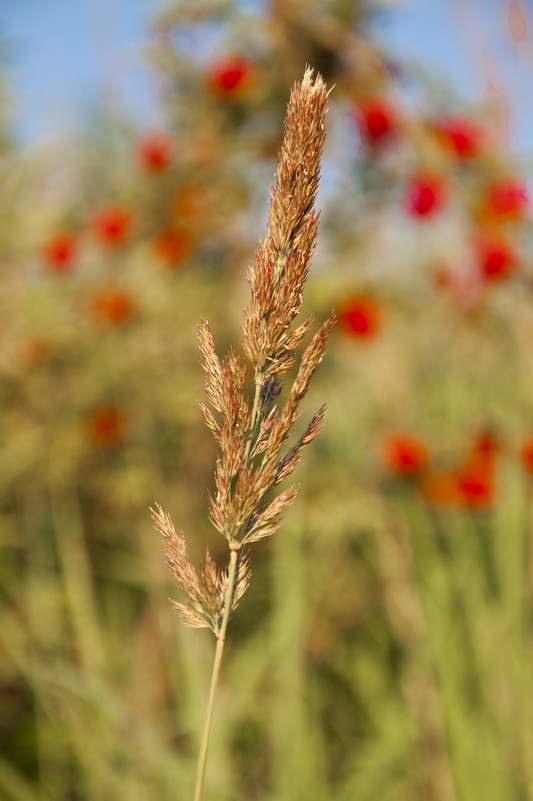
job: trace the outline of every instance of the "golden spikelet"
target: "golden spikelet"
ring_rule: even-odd
[[[320,432],[326,407],[318,411],[293,446],[285,447],[312,377],[323,356],[328,334],[334,323],[333,313],[318,330],[300,359],[297,374],[284,405],[275,404],[282,389],[278,378],[299,362],[295,352],[312,325],[312,317],[296,325],[318,230],[318,213],[314,210],[320,175],[320,161],[325,137],[326,89],[322,79],[307,68],[302,82],[294,86],[288,107],[284,138],[270,201],[266,237],[261,240],[248,274],[252,298],[243,313],[242,348],[252,367],[255,386],[253,398],[246,394],[247,362],[232,349],[222,361],[217,357],[213,335],[206,320],[199,323],[198,332],[207,403],[199,402],[202,418],[218,444],[214,496],[208,495],[211,524],[225,537],[234,556],[233,587],[228,587],[228,572],[219,573],[208,552],[199,575],[188,561],[184,536],[174,530],[171,520],[159,507],[153,513],[155,524],[164,537],[167,561],[186,603],[172,603],[187,625],[209,626],[218,637],[228,602],[233,610],[248,585],[249,561],[242,555],[244,546],[274,533],[280,527],[283,513],[297,497],[297,484],[272,497],[274,488],[294,472],[304,447]]]
[[[150,511],[156,528],[164,538],[166,560],[178,587],[188,597],[185,604],[171,600],[171,604],[181,617],[184,624],[190,627],[209,628],[218,636],[222,619],[222,612],[228,584],[228,570],[219,571],[207,549],[205,561],[201,564],[199,576],[187,558],[185,538],[180,531],[176,531],[169,516],[158,506]],[[232,611],[236,608],[249,583],[250,571],[249,557],[241,552],[237,570],[237,575],[232,600]]]

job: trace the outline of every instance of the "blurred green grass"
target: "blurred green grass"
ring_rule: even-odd
[[[524,549],[530,526],[527,487],[514,450],[531,381],[514,344],[498,338],[498,328],[464,330],[442,348],[444,310],[430,300],[416,316],[390,304],[390,329],[363,348],[335,334],[308,401],[308,411],[326,399],[329,409],[326,428],[298,471],[303,493],[279,535],[254,550],[253,583],[232,623],[209,759],[206,798],[251,798],[462,798],[475,786],[488,799],[517,798],[531,733],[528,706],[530,635],[524,628],[525,580]],[[157,312],[108,333],[69,341],[69,363],[39,365],[12,378],[2,457],[2,581],[4,600],[1,613],[3,730],[0,781],[5,798],[187,798],[191,793],[212,645],[205,633],[182,630],[166,601],[173,593],[147,511],[154,499],[166,505],[185,532],[197,559],[207,542],[223,565],[225,552],[206,524],[205,488],[211,485],[214,455],[195,408],[202,380],[193,337],[195,320],[206,314],[221,340],[237,337],[237,319],[222,316],[218,298],[238,295],[224,276],[215,287],[184,271],[161,286]],[[384,478],[375,447],[384,424],[421,430],[439,458],[446,461],[486,419],[497,420],[505,447],[498,474],[498,498],[492,510],[428,509],[414,485]],[[121,409],[127,423],[120,441],[99,445],[91,441],[85,415],[103,395]],[[497,602],[486,595],[477,527],[494,549],[501,595]],[[434,517],[439,519],[450,550],[446,559],[435,540]],[[441,354],[426,381],[428,351]],[[170,292],[181,316],[177,326]],[[321,295],[319,275],[313,293]]]

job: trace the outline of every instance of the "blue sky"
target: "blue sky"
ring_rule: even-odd
[[[146,40],[151,16],[160,6],[159,0],[4,0],[0,5],[0,33],[9,45],[9,67],[17,133],[31,140],[80,123],[87,105],[105,95],[107,101],[127,110],[132,117],[148,124],[157,118],[153,92],[154,77],[142,63],[142,46]],[[493,92],[501,95],[509,106],[509,141],[513,149],[533,151],[533,42],[514,43],[510,33],[509,10],[514,3],[533,23],[533,2],[527,0],[391,0],[385,22],[378,29],[379,37],[400,56],[413,58],[445,75],[469,99],[482,98],[490,82]]]
[[[448,76],[451,83],[461,96],[474,101],[486,98],[488,91],[508,108],[509,122],[509,147],[519,151],[533,151],[533,37],[533,0],[406,0],[394,3],[386,24],[378,33],[384,42],[402,56],[422,61],[426,69],[431,67],[440,74]],[[525,37],[520,41],[512,38],[521,32]],[[520,27],[525,23],[526,29]]]
[[[0,5],[0,33],[8,45],[8,64],[17,131],[26,138],[33,139],[73,125],[82,120],[84,107],[104,94],[109,102],[126,108],[135,117],[142,119],[154,113],[151,73],[143,66],[141,48],[146,39],[149,24],[155,5],[154,0],[4,0]]]

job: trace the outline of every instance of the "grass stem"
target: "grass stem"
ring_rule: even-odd
[[[230,553],[228,580],[222,622],[217,637],[216,646],[208,702],[198,762],[194,801],[200,801],[202,796],[208,748],[213,712],[216,691],[225,641],[225,637],[228,624],[237,573],[236,567],[239,553],[238,549],[232,549]]]

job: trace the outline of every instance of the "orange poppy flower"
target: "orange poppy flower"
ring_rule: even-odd
[[[222,97],[229,97],[239,95],[249,87],[254,69],[253,64],[246,57],[241,54],[231,54],[214,61],[210,66],[207,73],[207,84],[212,92]]]
[[[153,132],[146,135],[140,142],[138,146],[138,154],[141,165],[149,172],[162,172],[171,164],[172,158],[172,140],[170,136],[163,132]]]
[[[395,111],[391,105],[385,98],[375,97],[371,97],[360,101],[352,115],[358,125],[362,141],[369,146],[374,147],[381,145],[397,132],[397,116]]]
[[[417,436],[403,432],[395,432],[387,435],[381,443],[380,454],[381,463],[388,472],[397,476],[417,476],[426,469],[428,462],[428,450],[423,440]]]
[[[186,259],[192,250],[192,241],[190,233],[185,229],[177,227],[169,227],[161,232],[156,238],[154,242],[154,249],[157,254],[167,265],[172,267],[176,266]]]
[[[436,173],[424,172],[414,176],[410,181],[407,186],[404,204],[406,210],[411,216],[420,217],[430,217],[442,209],[446,202],[447,196],[447,191],[445,183],[442,177]]]
[[[123,244],[127,240],[130,235],[132,227],[132,217],[130,213],[120,207],[114,206],[109,206],[98,211],[93,217],[91,223],[91,227],[95,236],[101,243],[112,246],[118,246]]]
[[[528,211],[530,203],[525,183],[513,176],[506,176],[492,182],[487,190],[484,202],[484,209],[487,216],[491,219],[500,221],[507,220],[519,220],[524,218]]]
[[[471,509],[482,509],[490,507],[494,501],[495,493],[495,483],[493,467],[483,460],[474,459],[462,466],[457,472],[457,479],[458,501],[463,507]]]
[[[369,339],[374,337],[379,331],[381,324],[381,316],[380,309],[375,301],[370,297],[363,295],[354,295],[338,305],[336,310],[339,328],[342,333],[349,337],[357,339]]]
[[[482,152],[486,137],[485,133],[481,127],[473,120],[459,116],[451,116],[437,124],[437,132],[441,140],[444,147],[454,155],[457,159],[462,160],[471,159],[477,157]]]
[[[512,276],[518,269],[518,257],[514,245],[500,234],[488,234],[478,238],[477,249],[477,255],[479,271],[482,277],[488,281],[500,281],[505,280]]]
[[[117,442],[122,436],[124,429],[124,423],[122,417],[113,407],[108,406],[104,406],[95,410],[91,415],[88,422],[89,432],[90,437],[95,444],[101,446],[108,446]]]
[[[62,232],[56,234],[47,241],[43,247],[43,256],[49,270],[56,273],[65,273],[71,270],[77,254],[77,245],[75,237],[70,232]]]
[[[92,314],[101,322],[111,325],[119,325],[131,317],[134,312],[134,305],[131,296],[125,291],[118,289],[107,289],[100,292],[94,297],[91,306]]]

